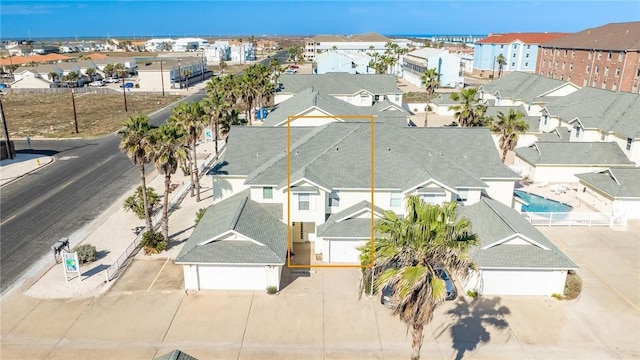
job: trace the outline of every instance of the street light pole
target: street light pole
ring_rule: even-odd
[[[203,83],[205,80],[205,75],[204,58],[204,49],[202,54],[201,61],[201,65],[202,79]]]
[[[178,65],[178,74],[179,84],[179,88],[182,89],[182,74],[181,65],[181,61],[179,58]]]
[[[492,81],[495,80],[495,69],[496,57],[495,55],[493,59],[492,74]]]
[[[71,93],[73,109],[74,117],[74,124],[75,134],[77,134],[79,133],[78,126],[77,115],[75,101],[74,93],[73,89],[71,89]]]
[[[13,154],[11,150],[8,128],[7,129],[6,119],[4,115],[3,105],[1,99],[0,100],[0,115],[3,127],[5,137],[6,141],[5,143],[7,150],[7,154],[9,159],[14,159]]]

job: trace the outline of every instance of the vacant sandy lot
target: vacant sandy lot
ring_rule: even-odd
[[[130,93],[126,94],[128,112],[125,112],[123,94],[75,94],[75,102],[79,134],[74,134],[74,115],[71,94],[6,94],[2,99],[8,130],[13,137],[50,137],[55,138],[80,136],[84,137],[101,135],[109,133],[119,128],[127,116],[136,116],[150,113],[182,98],[181,96],[168,96]]]

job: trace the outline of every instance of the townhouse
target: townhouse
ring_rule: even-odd
[[[464,87],[464,66],[461,59],[458,55],[451,54],[446,50],[430,48],[424,48],[410,52],[403,57],[402,64],[402,77],[410,83],[418,87],[423,88],[422,77],[425,70],[434,68],[439,75],[439,87],[460,88]]]

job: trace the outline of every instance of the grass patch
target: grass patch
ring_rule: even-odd
[[[48,138],[83,137],[99,136],[110,133],[120,128],[127,117],[148,114],[184,97],[182,96],[163,96],[159,94],[138,94],[130,91],[127,95],[128,113],[124,109],[123,93],[106,95],[89,93],[75,95],[76,109],[78,121],[79,134],[74,133],[73,119],[74,119],[71,94],[5,94],[2,99],[8,128],[12,137],[44,137]]]

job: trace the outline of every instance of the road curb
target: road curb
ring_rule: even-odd
[[[27,175],[46,167],[52,163],[53,163],[55,159],[51,156],[44,157],[44,159],[48,159],[49,160],[45,163],[40,163],[42,164],[38,167],[34,169],[24,173],[20,175],[5,183],[0,185],[0,188],[4,188],[3,187],[12,183],[18,180]],[[39,159],[43,159],[41,158],[35,158],[37,159],[28,160],[31,161]]]

